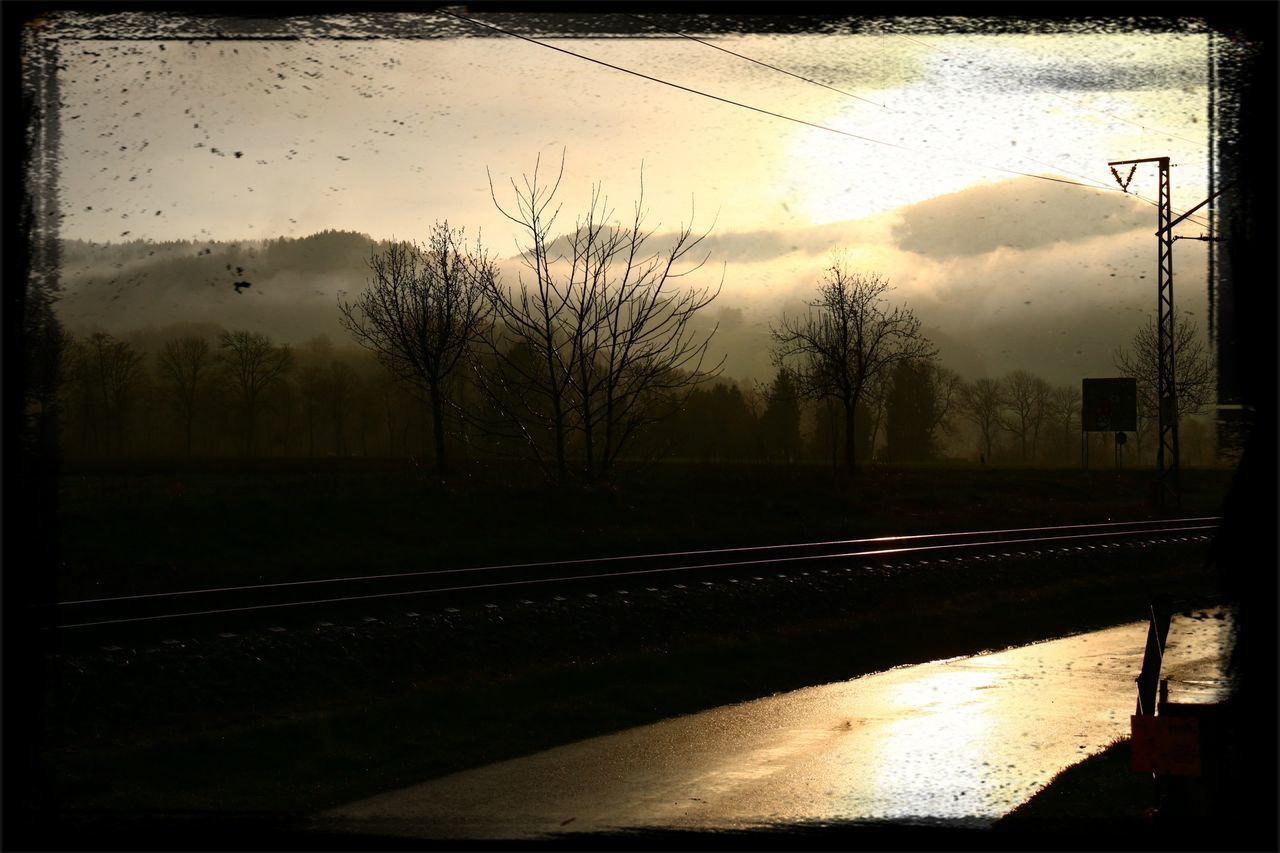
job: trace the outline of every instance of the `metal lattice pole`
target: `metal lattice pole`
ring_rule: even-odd
[[[1175,508],[1180,506],[1180,480],[1177,394],[1175,366],[1175,350],[1173,282],[1173,245],[1169,158],[1159,158],[1158,259],[1158,380],[1160,444],[1158,454],[1158,464],[1164,497],[1172,497]]]
[[[1175,357],[1173,278],[1173,224],[1170,194],[1170,166],[1168,156],[1111,162],[1112,172],[1125,191],[1138,163],[1157,162],[1159,171],[1157,285],[1158,289],[1157,344],[1158,365],[1156,386],[1158,402],[1159,440],[1157,452],[1157,465],[1162,505],[1180,508],[1181,501]],[[1123,164],[1132,165],[1128,178],[1121,180],[1114,167]]]

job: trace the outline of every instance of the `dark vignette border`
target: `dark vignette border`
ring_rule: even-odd
[[[1080,31],[1177,32],[1203,25],[1214,33],[1211,63],[1212,179],[1217,186],[1233,185],[1215,212],[1215,230],[1227,239],[1212,245],[1210,298],[1219,367],[1220,401],[1251,413],[1251,426],[1214,558],[1241,610],[1241,628],[1232,659],[1241,676],[1235,702],[1241,729],[1255,734],[1261,782],[1243,786],[1235,819],[1266,848],[1275,846],[1277,662],[1276,421],[1276,268],[1276,41],[1280,5],[1232,0],[1213,3],[1053,2],[1030,4],[931,2],[811,3],[518,3],[481,1],[451,6],[546,36],[644,36],[647,27],[626,13],[660,16],[669,26],[708,34],[740,32],[820,32],[983,33]],[[39,459],[25,441],[26,333],[32,281],[56,295],[58,278],[57,116],[56,38],[93,37],[176,39],[481,37],[457,21],[429,31],[413,18],[446,4],[346,0],[310,2],[40,2],[7,3],[3,16],[4,197],[6,276],[3,289],[4,570],[3,575],[3,745],[4,845],[11,849],[41,848],[40,745],[43,646],[28,605],[51,599],[57,563],[51,531],[56,519],[56,459]]]

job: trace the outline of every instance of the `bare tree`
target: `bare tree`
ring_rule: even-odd
[[[316,427],[323,390],[323,370],[321,366],[313,363],[304,365],[298,373],[297,387],[301,400],[302,412],[307,430],[308,456],[314,457],[316,453]]]
[[[1212,419],[1197,417],[1189,417],[1181,426],[1180,438],[1184,454],[1179,464],[1202,466],[1209,464],[1213,458],[1215,439],[1215,425]]]
[[[214,355],[209,344],[205,339],[195,336],[185,336],[166,341],[156,356],[157,370],[161,381],[160,390],[182,420],[185,439],[184,445],[186,456],[192,454],[193,426],[203,390],[207,384],[214,364]]]
[[[98,396],[94,392],[93,370],[89,349],[85,342],[68,332],[63,354],[62,370],[66,377],[67,427],[75,431],[80,451],[86,453],[101,441],[97,438],[100,418]]]
[[[1144,461],[1144,452],[1154,464],[1154,447],[1148,447],[1148,440],[1159,426],[1157,417],[1146,415],[1140,408],[1136,418],[1134,434],[1135,443],[1134,452],[1134,460],[1140,464]]]
[[[931,428],[935,435],[939,432],[948,433],[952,432],[951,418],[957,413],[963,388],[963,381],[959,374],[935,360],[928,361],[929,378],[934,400]]]
[[[300,400],[302,417],[306,426],[307,438],[307,455],[314,457],[316,453],[316,431],[325,392],[324,365],[333,358],[333,346],[327,335],[321,334],[310,339],[302,345],[297,355],[299,367],[296,385]]]
[[[1177,316],[1174,323],[1174,352],[1176,415],[1180,422],[1185,416],[1203,412],[1212,398],[1215,380],[1214,366],[1196,324],[1184,316]],[[1158,331],[1155,319],[1149,316],[1146,324],[1136,332],[1128,348],[1117,348],[1112,362],[1123,375],[1137,380],[1137,412],[1140,424],[1137,453],[1141,453],[1142,440],[1148,431],[1146,426],[1159,420],[1159,364]]]
[[[893,370],[885,403],[886,439],[885,456],[895,462],[918,461],[935,457],[941,448],[940,434],[950,434],[954,429],[949,419],[954,413],[962,381],[957,373],[941,365],[936,359],[901,361]]]
[[[224,352],[223,363],[225,380],[243,404],[244,426],[244,453],[251,456],[255,451],[258,416],[266,392],[282,379],[293,364],[293,356],[288,346],[276,347],[266,335],[242,330],[235,330],[221,334],[219,345]]]
[[[450,229],[447,223],[436,222],[425,248],[413,243],[394,243],[371,257],[369,264],[374,279],[354,302],[340,301],[341,324],[361,346],[371,350],[395,376],[425,391],[432,415],[436,469],[445,471],[445,408],[452,405],[450,380],[468,352],[490,323],[491,309],[487,295],[496,277],[496,268],[481,246],[470,248],[461,229]]]
[[[844,411],[846,472],[852,476],[856,463],[854,416],[859,403],[865,404],[871,387],[901,360],[932,358],[937,351],[920,330],[920,323],[911,310],[902,306],[888,307],[883,296],[891,289],[887,281],[877,275],[864,275],[851,272],[839,258],[828,269],[816,299],[810,303],[807,316],[800,318],[783,317],[778,327],[769,327],[774,341],[772,354],[775,365],[791,364],[801,391],[813,399],[837,399]]]
[[[340,456],[345,456],[350,454],[347,436],[348,423],[360,392],[361,383],[358,374],[344,362],[334,359],[330,363],[325,380],[328,412],[333,428],[335,453]]]
[[[960,399],[960,411],[978,430],[983,460],[991,460],[995,437],[1002,427],[1003,422],[1002,417],[1007,401],[1003,384],[997,380],[986,378],[980,378],[971,383],[964,385]]]
[[[553,207],[563,170],[563,158],[559,174],[550,188],[539,182],[538,167],[518,185],[513,179],[515,206],[503,207],[489,183],[498,210],[523,230],[525,242],[520,254],[529,276],[510,288],[493,279],[489,292],[499,321],[489,344],[489,370],[478,370],[480,384],[499,413],[511,424],[536,459],[562,483],[568,478],[570,457],[582,460],[581,474],[589,483],[607,475],[644,428],[673,413],[690,390],[718,373],[720,367],[704,365],[714,329],[703,334],[692,325],[696,315],[719,295],[719,288],[677,288],[678,279],[696,272],[706,261],[689,257],[707,236],[684,226],[655,246],[654,231],[647,228],[642,185],[629,222],[620,225],[598,185],[593,190],[589,205],[567,237],[551,238],[559,207]]]
[[[268,392],[264,397],[264,403],[269,401],[274,417],[266,424],[272,428],[265,435],[267,448],[273,455],[290,456],[296,439],[295,426],[297,422],[298,394],[295,385],[289,381],[286,375],[282,374],[280,378],[268,387]]]
[[[22,329],[23,351],[20,356],[25,368],[23,372],[24,405],[23,438],[30,443],[23,448],[32,452],[34,459],[50,460],[56,452],[69,359],[68,354],[75,340],[62,326],[53,309],[58,295],[51,285],[34,277],[28,283]]]
[[[123,451],[125,440],[125,413],[133,392],[143,379],[142,357],[130,344],[98,331],[84,340],[73,340],[67,350],[68,374],[77,393],[78,415],[81,420],[82,439],[86,448],[95,437],[97,448],[103,455]]]
[[[1072,434],[1080,430],[1080,417],[1082,406],[1081,387],[1077,385],[1062,385],[1053,389],[1049,397],[1047,417],[1062,430],[1063,461],[1067,461],[1071,458],[1073,447]]]
[[[892,387],[891,377],[889,371],[885,371],[870,378],[864,390],[861,406],[867,422],[867,438],[865,449],[874,456],[882,428],[885,424],[886,419],[888,398]]]
[[[801,442],[800,431],[801,414],[800,407],[801,400],[797,393],[794,380],[789,369],[780,367],[771,383],[760,388],[758,393],[765,404],[758,418],[763,455],[768,459],[776,452],[784,464],[790,465],[798,459]]]
[[[126,450],[126,412],[134,393],[144,380],[143,356],[128,343],[113,339],[108,335],[99,332],[91,337],[90,344],[95,351],[98,368],[98,378],[109,426],[114,429],[118,453]]]
[[[833,398],[824,398],[815,402],[812,408],[813,424],[812,446],[814,453],[825,461],[826,455],[829,449],[832,471],[839,471],[839,414],[840,404]]]
[[[1033,461],[1036,455],[1041,427],[1047,415],[1052,389],[1048,382],[1021,368],[1009,373],[1003,380],[1008,417],[1005,421],[1006,428],[1018,436],[1022,463]],[[1027,452],[1030,445],[1030,456]]]

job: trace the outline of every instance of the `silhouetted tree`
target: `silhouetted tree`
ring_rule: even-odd
[[[1082,388],[1077,385],[1065,385],[1054,388],[1050,394],[1046,416],[1061,429],[1062,446],[1063,450],[1062,454],[1063,461],[1071,461],[1077,452],[1075,448],[1079,437],[1074,435],[1080,431],[1080,417],[1082,405]]]
[[[1134,458],[1140,462],[1145,456],[1154,462],[1155,446],[1148,446],[1148,439],[1157,431],[1159,426],[1157,418],[1145,415],[1140,411],[1137,415],[1134,434]]]
[[[66,377],[67,417],[64,425],[69,433],[74,433],[74,445],[82,453],[103,452],[101,403],[96,388],[95,374],[89,348],[86,342],[69,334],[64,349],[64,372]]]
[[[323,383],[323,369],[320,364],[305,364],[298,372],[297,385],[302,413],[307,432],[307,456],[316,456],[316,430],[320,412]]]
[[[266,393],[286,375],[293,363],[293,356],[288,346],[276,347],[266,335],[242,330],[222,333],[219,344],[223,352],[222,361],[226,382],[241,404],[243,417],[243,453],[253,455],[256,449],[256,435],[260,410]]]
[[[886,452],[892,462],[908,462],[928,460],[934,456],[933,436],[935,399],[928,362],[920,361],[902,361],[897,364],[892,373],[891,386],[886,399]]]
[[[836,260],[829,268],[806,318],[783,317],[778,327],[770,326],[774,342],[772,355],[776,365],[792,365],[800,390],[813,399],[833,398],[839,401],[844,412],[846,472],[852,475],[856,462],[854,419],[858,405],[863,403],[869,384],[901,361],[932,357],[937,351],[921,332],[919,321],[907,307],[888,307],[883,295],[891,289],[888,282],[875,275],[866,276],[848,271],[841,260]]]
[[[926,362],[930,388],[933,396],[932,415],[930,433],[936,443],[939,433],[949,434],[953,431],[952,419],[958,412],[963,386],[963,379],[954,371],[934,359]]]
[[[378,421],[378,406],[377,393],[373,383],[376,382],[365,365],[355,362],[352,367],[353,373],[356,380],[351,408],[352,416],[356,431],[358,451],[359,456],[367,458],[375,454],[376,444],[381,436]]]
[[[96,444],[98,451],[107,455],[124,450],[125,413],[132,394],[142,380],[142,356],[127,343],[118,340],[108,333],[96,332],[86,339],[73,341],[68,354],[69,372],[78,405],[77,416],[81,419],[82,445]]]
[[[765,407],[760,419],[761,439],[767,454],[777,453],[785,464],[790,464],[798,458],[801,443],[800,432],[800,396],[793,377],[789,368],[781,367],[773,380],[763,392]]]
[[[267,428],[266,439],[266,446],[271,455],[290,456],[295,448],[297,438],[296,427],[300,423],[299,410],[299,396],[295,384],[290,381],[286,375],[282,375],[277,381],[268,386],[263,401],[262,411],[274,416],[262,419]]]
[[[892,370],[887,370],[870,377],[864,390],[863,398],[855,409],[856,458],[875,458],[875,453],[886,419],[887,402],[892,380]]]
[[[413,437],[426,432],[419,428],[419,421],[425,423],[428,419],[421,403],[409,387],[375,359],[377,371],[371,372],[365,382],[373,398],[371,405],[376,410],[380,445],[385,445],[385,452],[389,455],[416,458],[418,451]],[[430,453],[432,444],[422,446],[426,452]]]
[[[323,398],[325,390],[325,367],[333,356],[333,346],[327,335],[322,334],[308,340],[300,348],[296,356],[297,362],[296,389],[298,393],[301,415],[306,431],[307,455],[315,457],[317,451],[316,434],[324,403]]]
[[[193,428],[199,403],[214,366],[215,358],[209,343],[203,337],[185,336],[165,341],[156,357],[157,372],[160,392],[181,419],[184,431],[184,446],[186,455],[192,455]]]
[[[676,451],[704,462],[738,460],[750,457],[757,422],[740,388],[733,383],[716,382],[710,386],[693,389],[683,400],[680,410],[669,425],[673,433],[672,444]]]
[[[108,422],[115,432],[117,453],[127,452],[126,412],[136,392],[145,380],[145,372],[142,355],[127,342],[111,339],[109,335],[96,334],[90,339],[95,351],[99,369],[99,380]]]
[[[349,365],[335,359],[330,362],[325,379],[328,414],[333,429],[335,453],[340,456],[350,455],[347,435],[349,421],[361,389],[359,377]]]
[[[1213,364],[1195,323],[1179,314],[1174,321],[1174,359],[1176,415],[1180,422],[1185,416],[1204,412],[1212,397],[1216,379]],[[1112,361],[1123,376],[1137,379],[1137,411],[1139,427],[1135,449],[1139,455],[1150,425],[1159,421],[1159,365],[1158,332],[1155,318],[1149,316],[1146,324],[1136,332],[1128,348],[1117,348]]]
[[[394,375],[424,390],[431,410],[437,471],[446,471],[445,407],[452,404],[449,381],[464,358],[490,324],[491,308],[487,295],[496,279],[496,268],[481,246],[469,247],[462,230],[437,222],[424,248],[412,243],[396,243],[373,255],[368,263],[374,278],[354,302],[340,301],[341,324],[360,345],[375,353]]]
[[[813,447],[815,455],[819,458],[825,459],[829,457],[833,471],[839,470],[839,449],[843,444],[841,419],[842,415],[838,402],[832,398],[826,398],[817,401],[814,407]]]
[[[1022,369],[1015,369],[1003,379],[1005,402],[1008,412],[1004,421],[1005,428],[1017,436],[1020,444],[1020,459],[1024,464],[1035,459],[1041,426],[1047,416],[1052,389],[1048,382]]]
[[[1003,424],[1002,415],[1007,402],[1002,382],[987,378],[981,378],[963,386],[960,398],[960,410],[963,416],[972,422],[978,431],[981,450],[984,459],[991,461],[995,438]]]
[[[1181,458],[1180,465],[1191,465],[1204,466],[1210,464],[1214,456],[1215,436],[1214,424],[1212,420],[1189,416],[1180,427]]]
[[[64,330],[52,309],[58,295],[53,286],[40,281],[34,275],[26,288],[26,300],[22,317],[22,334],[25,384],[23,389],[24,417],[23,421],[25,450],[34,459],[49,461],[54,457],[61,425],[62,399],[68,364],[67,351],[73,340]]]
[[[690,321],[719,294],[719,287],[676,290],[675,281],[696,271],[706,261],[689,259],[707,234],[695,236],[690,226],[682,226],[661,249],[651,246],[652,231],[644,226],[643,188],[627,225],[613,223],[614,215],[599,187],[594,188],[589,205],[570,234],[555,241],[551,233],[560,208],[553,206],[563,171],[563,161],[553,186],[539,184],[538,168],[519,185],[512,181],[516,201],[510,210],[499,203],[491,182],[491,194],[500,212],[526,232],[521,257],[531,279],[510,288],[491,278],[490,295],[499,321],[489,345],[489,370],[477,370],[478,380],[494,406],[545,469],[561,482],[568,478],[570,456],[582,459],[581,475],[589,482],[607,475],[641,430],[676,410],[690,390],[718,373],[719,365],[708,370],[703,365],[712,334],[697,333]]]

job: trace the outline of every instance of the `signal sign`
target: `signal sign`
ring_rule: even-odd
[[[1135,431],[1137,427],[1136,406],[1136,380],[1132,378],[1115,378],[1091,379],[1085,378],[1082,385],[1082,402],[1081,423],[1083,432],[1120,432]]]

